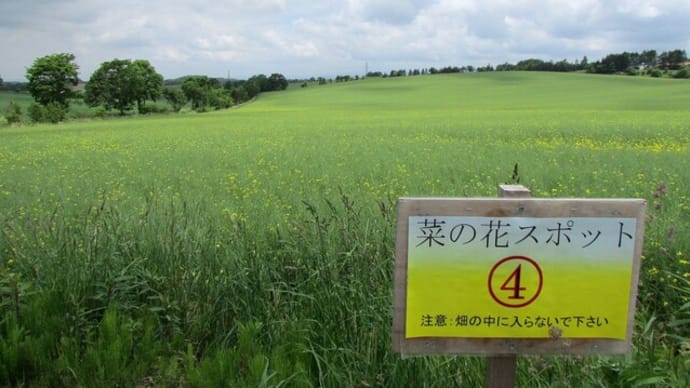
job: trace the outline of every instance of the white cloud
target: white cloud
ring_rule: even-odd
[[[688,49],[690,38],[686,25],[690,14],[690,3],[686,0],[482,0],[321,0],[198,0],[194,2],[178,0],[120,0],[116,2],[101,0],[0,0],[0,50],[3,54],[0,75],[7,80],[22,80],[26,69],[36,57],[56,52],[74,52],[84,79],[101,63],[114,58],[148,58],[167,78],[188,74],[224,75],[231,68],[235,77],[247,77],[257,73],[279,71],[290,77],[362,73],[366,61],[371,69],[386,71],[392,69],[430,66],[495,64],[535,57],[546,59],[578,59],[585,55],[594,60],[612,52],[626,51]]]
[[[627,1],[622,1],[618,8],[620,12],[634,15],[641,18],[653,18],[657,17],[661,15],[661,11],[656,5],[654,1],[643,1],[643,2],[632,0],[625,0]]]

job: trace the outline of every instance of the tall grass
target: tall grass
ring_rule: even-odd
[[[396,198],[409,195],[494,196],[496,185],[512,179],[513,167],[518,161],[521,182],[533,190],[533,197],[643,197],[650,205],[633,349],[627,357],[525,357],[519,359],[519,386],[571,386],[574,380],[588,386],[687,385],[690,360],[688,325],[690,278],[688,231],[688,157],[690,112],[678,108],[690,100],[690,87],[681,81],[518,73],[364,81],[263,95],[258,102],[237,110],[193,116],[87,122],[0,130],[0,381],[7,385],[96,386],[479,386],[483,383],[484,359],[446,356],[403,359],[391,352],[392,270]]]

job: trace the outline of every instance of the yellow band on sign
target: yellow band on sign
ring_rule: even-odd
[[[513,338],[543,338],[556,337],[626,339],[627,333],[637,218],[609,217],[490,217],[468,216],[409,216],[408,221],[408,243],[405,327],[405,338],[436,337]]]

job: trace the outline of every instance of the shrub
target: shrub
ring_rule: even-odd
[[[15,101],[10,101],[5,110],[4,114],[5,118],[9,124],[13,124],[21,122],[22,114],[21,106]]]
[[[151,104],[150,104],[140,107],[139,112],[141,114],[167,113],[169,112],[169,108],[167,106],[163,105]]]
[[[107,114],[107,110],[103,107],[99,107],[95,110],[94,115],[95,117],[100,118],[105,118]]]
[[[53,123],[57,123],[64,120],[66,114],[66,110],[64,106],[56,102],[51,102],[46,105],[44,109],[45,109],[45,113],[44,117],[46,121]]]
[[[42,105],[36,103],[32,103],[28,108],[28,114],[31,121],[35,123],[39,123],[44,121],[44,109]]]
[[[655,68],[649,72],[649,75],[654,78],[659,78],[662,76],[662,72],[659,69]]]
[[[690,68],[686,67],[684,67],[675,73],[673,77],[677,79],[686,79],[690,78]]]
[[[625,70],[625,74],[633,76],[638,75],[639,73],[638,69],[637,69],[634,67],[629,67]]]
[[[211,106],[213,106],[216,110],[225,109],[229,108],[232,104],[232,98],[229,93],[222,89],[215,89],[211,91],[209,100]]]
[[[52,102],[44,106],[36,103],[32,103],[28,109],[28,113],[31,121],[36,123],[45,122],[57,123],[64,120],[66,116],[66,111],[64,107],[58,103]]]

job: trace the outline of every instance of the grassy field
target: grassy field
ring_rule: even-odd
[[[513,72],[374,79],[263,94],[254,104],[214,113],[73,122],[54,125],[0,127],[0,381],[1,385],[107,386],[481,386],[485,360],[475,357],[431,357],[403,360],[391,351],[393,243],[396,199],[402,196],[495,196],[497,184],[511,182],[514,165],[519,164],[520,183],[530,187],[533,197],[635,197],[650,201],[633,350],[626,357],[524,357],[519,359],[518,386],[615,386],[655,385],[686,386],[690,383],[690,242],[684,237],[690,234],[690,82],[632,77]]]

